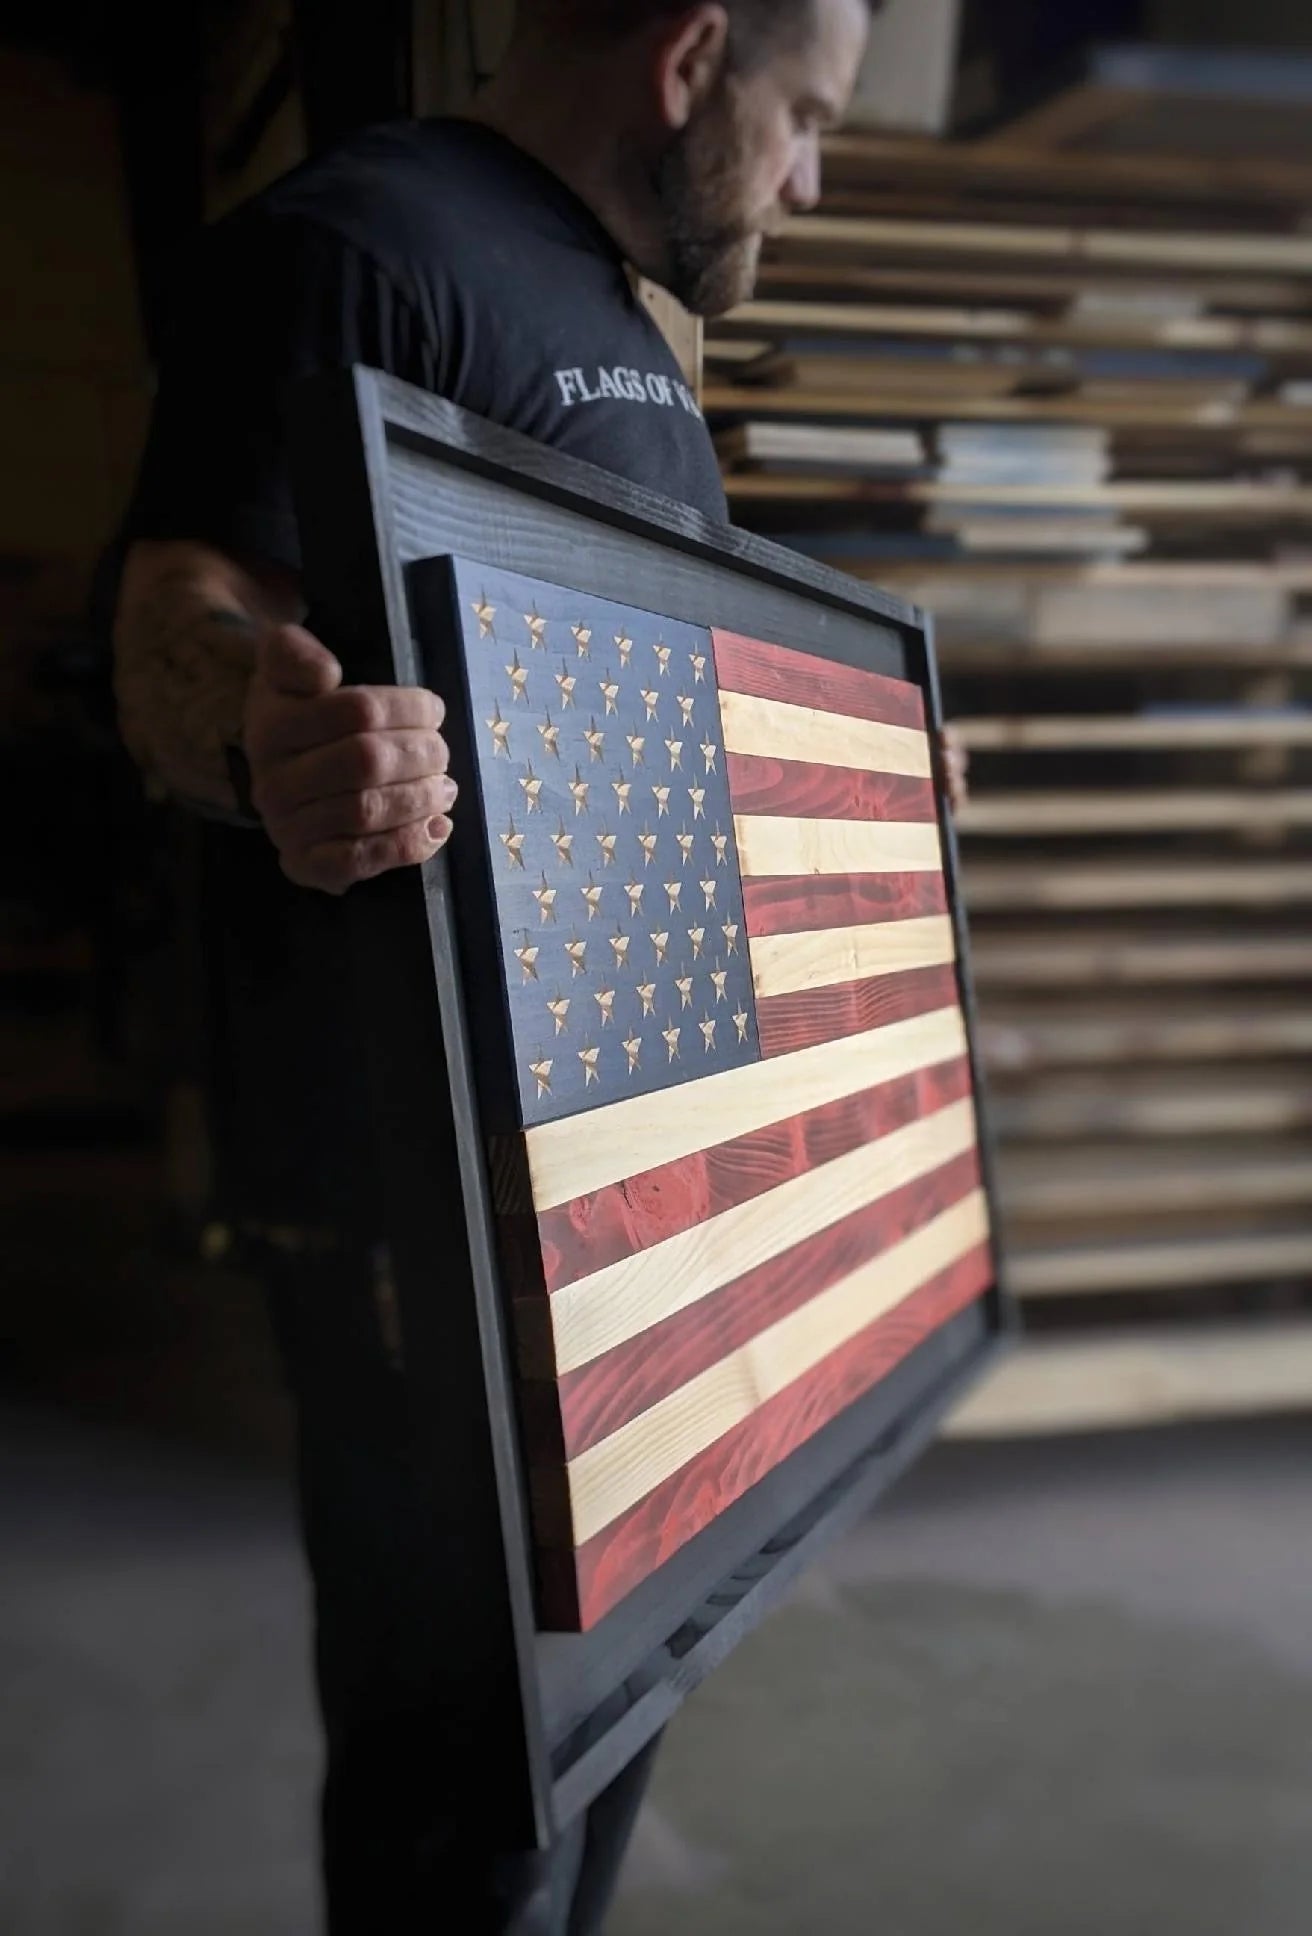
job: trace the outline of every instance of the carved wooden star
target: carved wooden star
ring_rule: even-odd
[[[667,816],[671,789],[668,785],[655,785],[651,789],[657,805],[658,819]]]
[[[582,779],[580,769],[576,766],[574,778],[566,783],[573,800],[576,817],[586,813],[588,804],[589,783]]]
[[[486,723],[492,734],[494,746],[494,757],[502,755],[510,758],[510,747],[509,743],[510,723],[500,715],[499,704],[494,706],[494,715]]]
[[[629,802],[633,783],[623,780],[612,781],[612,789],[615,793],[620,814],[622,815],[630,811]]]
[[[728,954],[732,955],[737,952],[737,939],[739,931],[738,923],[724,923],[721,929],[726,941]]]
[[[561,865],[573,866],[573,848],[575,836],[566,831],[562,820],[558,825],[558,832],[550,837]]]
[[[639,883],[625,883],[625,891],[629,901],[630,914],[635,917],[641,912],[641,903],[645,887]]]
[[[652,941],[658,966],[665,964],[670,936],[667,930],[659,932],[652,932],[649,937]]]
[[[562,709],[572,708],[574,704],[574,694],[577,683],[576,677],[570,674],[562,660],[562,671],[554,675],[555,681],[560,689]]]
[[[658,839],[657,834],[645,828],[637,837],[642,848],[644,856],[644,865],[650,866],[654,860]]]
[[[585,1073],[585,1088],[598,1081],[597,1064],[600,1054],[600,1047],[586,1047],[578,1052],[579,1058],[583,1065]]]
[[[545,649],[545,637],[546,619],[535,611],[524,615],[529,632],[532,650]]]
[[[726,985],[729,971],[722,969],[711,970],[710,978],[714,986],[716,1005],[727,999],[727,992]]]
[[[638,1071],[642,1044],[642,1038],[635,1036],[624,1040],[623,1047],[628,1059],[627,1073],[631,1075]]]
[[[613,1010],[616,994],[615,989],[603,989],[594,993],[594,998],[600,1011],[602,1028],[613,1025],[614,1019]]]
[[[671,648],[660,642],[654,644],[653,650],[657,660],[658,668],[658,677],[667,676],[671,654]]]
[[[666,739],[665,744],[670,760],[670,767],[672,771],[681,769],[681,756],[684,742],[674,739]]]
[[[710,1053],[714,1050],[716,1023],[714,1019],[708,1016],[697,1025],[704,1038],[706,1052]]]
[[[685,726],[690,726],[695,705],[695,698],[679,694],[677,701],[682,717]]]
[[[590,875],[588,885],[580,889],[588,909],[588,921],[595,919],[599,913],[603,888],[594,882]]]
[[[695,683],[699,684],[704,682],[707,662],[705,655],[694,652],[690,656],[690,662],[693,670]]]
[[[614,864],[618,839],[618,835],[607,832],[603,832],[596,835],[596,839],[601,849],[604,866],[610,866]]]
[[[628,954],[632,938],[617,927],[616,933],[608,938],[610,946],[614,955],[617,968],[622,969],[627,966]]]
[[[558,890],[548,885],[544,874],[542,878],[542,887],[533,891],[533,897],[539,906],[541,923],[544,925],[555,922],[555,906]]]
[[[512,687],[512,703],[527,699],[528,669],[521,664],[516,651],[512,658],[512,663],[505,668]]]
[[[563,1033],[567,1025],[567,1018],[571,1003],[570,999],[558,996],[547,1001],[547,1008],[553,1019],[557,1036]]]
[[[738,1011],[732,1018],[738,1033],[738,1043],[746,1043],[749,1019],[747,1011]]]
[[[529,1064],[530,1073],[534,1076],[537,1086],[537,1098],[551,1095],[550,1078],[554,1064],[551,1058],[542,1058]]]
[[[518,783],[525,794],[529,814],[542,810],[540,797],[544,782],[534,774],[530,763],[526,769],[526,775],[520,777]]]
[[[564,945],[570,961],[572,979],[586,973],[586,942],[575,937]]]
[[[706,930],[702,927],[688,929],[689,938],[692,944],[694,960],[699,959],[702,953]]]
[[[679,1027],[672,1025],[661,1032],[667,1046],[669,1063],[673,1063],[679,1057],[679,1042],[681,1031]]]
[[[535,945],[527,944],[516,948],[514,952],[523,972],[523,979],[525,983],[538,980],[536,964],[541,950]]]
[[[589,748],[591,759],[598,762],[603,760],[604,732],[596,728],[594,717],[589,727],[583,735]]]
[[[618,682],[608,677],[598,684],[604,700],[605,715],[616,714],[618,710],[616,702],[620,689]]]
[[[679,992],[681,999],[681,1010],[692,1006],[692,992],[693,980],[691,976],[676,978],[675,985]]]
[[[484,592],[478,601],[472,602],[472,608],[477,619],[479,628],[479,638],[481,639],[492,635],[496,609],[488,601]]]
[[[632,756],[635,769],[644,764],[644,751],[646,742],[644,736],[630,734],[625,736]]]
[[[682,882],[665,882],[663,885],[669,899],[669,908],[671,912],[678,910],[682,887]]]
[[[578,658],[586,660],[589,656],[589,648],[592,635],[592,629],[582,624],[571,624],[571,632],[576,642]]]
[[[708,911],[714,907],[717,888],[717,883],[713,880],[703,880],[699,883],[705,898],[705,906]]]
[[[522,852],[526,836],[516,830],[512,819],[509,824],[508,832],[501,834],[499,838],[505,849],[511,865],[523,869],[524,863]]]
[[[696,787],[688,789],[690,800],[692,804],[694,821],[704,816],[705,789]]]
[[[614,636],[614,641],[619,657],[621,667],[626,669],[629,665],[634,642],[631,638],[622,632]]]
[[[727,865],[726,853],[727,854],[728,835],[720,831],[718,828],[711,836],[711,842],[715,852],[717,865]]]
[[[702,742],[699,747],[704,759],[706,773],[710,774],[716,771],[716,760],[718,752],[718,744],[711,742]]]
[[[680,848],[683,865],[687,865],[692,857],[695,846],[695,835],[685,829],[679,832],[675,837]]]
[[[641,694],[646,710],[646,721],[656,720],[659,694],[655,689],[641,689]]]
[[[654,1014],[654,1005],[656,990],[656,983],[649,982],[638,985],[637,992],[642,1002],[642,1012],[644,1017]]]
[[[537,730],[541,738],[545,752],[550,756],[559,760],[560,756],[559,740],[561,728],[553,723],[548,712],[545,717],[545,724],[538,724]]]

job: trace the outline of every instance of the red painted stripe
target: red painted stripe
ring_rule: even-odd
[[[804,932],[836,926],[866,925],[941,914],[948,911],[946,884],[941,874],[915,873],[818,876],[765,876],[743,880],[743,890],[748,937]]]
[[[574,1553],[572,1566],[549,1569],[556,1576],[569,1574],[566,1598],[576,1601],[583,1627],[591,1627],[629,1592],[796,1449],[879,1382],[918,1345],[987,1290],[993,1278],[990,1248],[983,1244],[934,1277],[907,1299],[769,1401]]]
[[[931,780],[893,774],[771,758],[754,754],[730,753],[725,757],[731,803],[735,814],[765,814],[860,821],[934,822],[938,814]]]
[[[692,1227],[726,1210],[755,1199],[784,1182],[888,1134],[971,1093],[970,1066],[964,1055],[802,1113],[539,1213],[538,1226],[543,1273],[550,1292]]]
[[[721,688],[763,698],[801,705],[863,719],[924,730],[926,725],[923,697],[915,684],[844,665],[796,650],[719,630],[712,630],[717,678]]]
[[[594,1445],[788,1314],[917,1230],[980,1186],[979,1156],[973,1149],[785,1250],[778,1255],[559,1381],[566,1458],[571,1458]]]
[[[831,987],[767,997],[757,1001],[757,1017],[762,1053],[766,1058],[787,1054],[818,1043],[841,1038],[955,1004],[960,1000],[954,967],[949,964],[842,983]]]

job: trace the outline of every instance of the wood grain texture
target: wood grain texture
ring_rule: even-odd
[[[928,779],[932,772],[928,737],[922,729],[910,729],[818,710],[803,704],[768,700],[721,690],[720,705],[726,751],[874,770]]]
[[[931,822],[853,822],[736,814],[734,822],[741,875],[822,875],[862,873],[943,872],[943,856],[938,824]]]
[[[758,1003],[757,1018],[762,1054],[766,1059],[787,1056],[814,1045],[853,1037],[921,1014],[945,1010],[960,1000],[954,966],[943,966],[851,981],[827,988],[777,996]]]
[[[863,821],[932,822],[937,820],[937,807],[932,782],[864,769],[809,765],[799,761],[732,752],[727,757],[727,772],[732,808],[739,816],[760,814]]]
[[[956,1004],[799,1052],[782,1065],[764,1061],[710,1078],[699,1089],[699,1107],[694,1114],[680,1090],[662,1092],[610,1107],[602,1120],[586,1115],[560,1123],[533,1126],[525,1135],[535,1205],[539,1212],[650,1169],[863,1090],[966,1052],[965,1025]]]
[[[576,1369],[718,1290],[725,1282],[938,1166],[976,1144],[974,1104],[967,1098],[901,1128],[875,1142],[783,1182],[767,1195],[747,1201],[560,1288],[549,1301],[557,1373]]]
[[[754,987],[759,1002],[773,997],[842,984],[857,979],[950,965],[955,960],[955,937],[951,920],[944,914],[908,920],[753,937],[749,943]]]
[[[973,1193],[870,1263],[853,1271],[574,1461],[567,1467],[568,1516],[558,1529],[578,1548],[630,1510],[779,1393],[851,1341],[933,1277],[988,1239],[987,1209],[981,1193]],[[549,1513],[543,1515],[543,1531],[551,1538]]]
[[[588,1449],[841,1278],[883,1252],[980,1187],[979,1155],[973,1147],[737,1277],[714,1293],[559,1380],[559,1398],[565,1455],[569,1459]]]
[[[641,1580],[720,1515],[733,1502],[910,1354],[924,1339],[985,1292],[993,1279],[990,1248],[982,1243],[928,1281],[913,1296],[783,1390],[580,1549],[569,1567],[584,1626],[592,1626]]]
[[[916,685],[862,669],[841,665],[805,652],[770,645],[726,631],[711,628],[719,688],[764,699],[796,703],[804,693],[807,706],[856,718],[925,731],[925,704]]]
[[[948,912],[944,877],[927,873],[891,874],[880,873],[807,877],[754,877],[744,883],[744,907],[749,937],[796,933],[826,926],[860,925],[919,918]]]
[[[784,1181],[833,1160],[971,1094],[970,1063],[960,1055],[779,1122],[706,1151],[700,1151],[542,1213],[537,1222],[537,1239],[548,1293],[740,1204],[754,1200]]]

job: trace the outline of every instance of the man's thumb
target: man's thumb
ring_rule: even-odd
[[[270,628],[262,635],[257,651],[256,675],[274,691],[283,696],[318,697],[334,691],[342,682],[342,668],[335,656],[309,632],[300,626],[284,625]]]

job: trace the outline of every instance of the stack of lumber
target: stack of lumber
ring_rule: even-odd
[[[972,800],[960,824],[1008,1248],[1030,1331],[1026,1347],[961,1417],[963,1431],[1045,1430],[1299,1405],[1312,1401],[1312,442],[1312,168],[1232,164],[1223,178],[1183,156],[1138,160],[848,136],[833,143],[828,201],[773,243],[758,296],[711,331],[705,393],[736,518],[927,607],[935,616],[947,708],[973,755]]]

